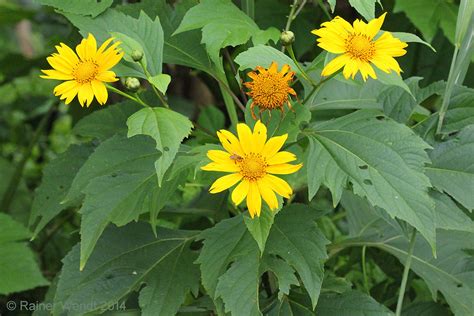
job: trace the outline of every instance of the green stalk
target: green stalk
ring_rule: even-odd
[[[412,259],[416,238],[416,234],[417,232],[415,228],[413,228],[413,231],[410,240],[409,248],[406,260],[400,288],[396,309],[396,316],[400,316],[401,314],[406,287]]]
[[[139,62],[143,70],[145,75],[146,75],[147,79],[151,86],[153,90],[157,96],[164,107],[169,108],[169,104],[166,101],[163,94],[150,82],[151,77],[152,77],[151,75],[144,64],[143,60],[142,58]]]
[[[29,158],[34,147],[38,141],[49,119],[56,108],[58,103],[54,103],[40,121],[34,133],[28,146],[25,150],[23,154],[22,158],[16,167],[9,184],[3,196],[2,200],[0,204],[0,211],[7,213],[10,211],[9,208],[12,201],[17,190],[22,177],[25,165]]]
[[[362,249],[362,268],[364,284],[365,289],[368,295],[369,294],[370,296],[370,292],[369,290],[367,274],[366,267],[366,246],[363,246]]]
[[[242,10],[252,19],[254,19],[255,15],[255,4],[254,0],[242,0]]]
[[[149,105],[142,101],[142,100],[135,97],[116,88],[108,84],[106,85],[109,90],[113,92],[129,99],[145,107],[150,107]]]

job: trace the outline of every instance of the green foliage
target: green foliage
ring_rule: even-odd
[[[113,0],[99,0],[101,1],[93,0],[87,0],[79,2],[72,1],[52,0],[38,0],[38,2],[44,5],[52,6],[52,7],[63,12],[95,17],[104,11],[112,5]]]
[[[34,254],[22,240],[24,240],[30,237],[30,233],[26,228],[6,214],[0,214],[0,273],[2,276],[2,281],[0,284],[0,294],[5,295],[16,292],[25,291],[40,286],[45,286],[49,283],[42,275],[35,260]]]

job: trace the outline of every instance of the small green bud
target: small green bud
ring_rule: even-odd
[[[143,52],[140,50],[134,50],[131,55],[132,59],[136,62],[140,62],[142,60],[143,56]]]
[[[125,86],[128,90],[132,92],[136,92],[139,90],[140,86],[140,82],[137,78],[131,77],[127,77],[125,81]]]
[[[282,44],[282,45],[287,46],[293,44],[295,40],[295,36],[293,32],[291,31],[283,31],[280,36],[280,40]]]

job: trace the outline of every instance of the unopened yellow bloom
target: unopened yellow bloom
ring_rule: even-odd
[[[393,57],[399,57],[405,55],[407,44],[394,37],[390,32],[384,32],[377,38],[375,38],[382,26],[386,13],[367,23],[357,19],[352,25],[339,16],[328,22],[322,23],[321,28],[311,32],[320,37],[317,41],[319,46],[329,52],[340,55],[328,63],[323,70],[322,76],[328,76],[336,72],[344,66],[343,74],[346,79],[350,77],[354,78],[359,70],[365,82],[369,76],[375,79],[377,78],[372,65],[374,65],[386,73],[393,71],[400,73],[401,69],[398,63]]]
[[[245,124],[237,124],[237,131],[238,137],[226,130],[220,130],[217,134],[225,150],[209,150],[207,156],[213,161],[201,169],[208,171],[218,171],[231,173],[216,180],[210,188],[210,193],[219,193],[239,183],[232,193],[232,200],[237,206],[246,198],[247,206],[251,217],[260,216],[262,199],[267,203],[271,210],[278,209],[278,202],[276,194],[288,198],[294,192],[288,183],[273,174],[290,174],[299,170],[303,164],[292,165],[288,163],[298,159],[294,154],[286,151],[279,151],[287,139],[288,134],[267,139],[267,128],[258,120],[252,130]]]
[[[55,87],[54,92],[55,96],[60,96],[61,100],[65,99],[65,103],[68,104],[77,96],[81,106],[89,106],[95,97],[101,105],[105,104],[108,98],[108,93],[104,82],[114,82],[118,80],[114,72],[109,70],[120,61],[123,56],[123,52],[118,48],[119,42],[115,42],[111,46],[112,38],[106,40],[97,50],[97,45],[96,40],[92,34],[89,34],[88,38],[82,40],[80,44],[76,46],[76,52],[66,45],[62,43],[56,47],[58,53],[54,53],[46,59],[53,69],[41,71],[45,74],[40,77],[47,79],[60,80],[66,81]]]
[[[289,101],[289,94],[296,95],[296,92],[288,84],[293,80],[294,72],[290,71],[290,67],[288,65],[284,65],[279,73],[277,63],[272,62],[270,67],[266,69],[260,66],[256,67],[256,71],[248,73],[248,76],[254,81],[243,83],[250,90],[246,93],[253,99],[250,107],[253,118],[256,119],[253,108],[258,105],[260,111],[278,109],[283,112],[283,108],[284,104],[288,104],[288,106],[291,110],[291,105]]]

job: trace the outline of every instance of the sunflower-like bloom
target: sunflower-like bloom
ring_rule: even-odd
[[[380,30],[385,18],[386,12],[378,18],[374,19],[367,23],[357,19],[352,25],[340,17],[337,17],[330,21],[321,24],[321,28],[311,32],[320,37],[317,41],[319,46],[329,52],[340,55],[328,63],[323,70],[322,76],[328,76],[336,72],[344,66],[343,74],[346,79],[350,77],[354,78],[359,70],[365,82],[369,76],[375,79],[377,78],[372,65],[374,65],[383,71],[388,73],[393,70],[399,74],[401,69],[398,63],[393,57],[399,57],[405,55],[407,44],[394,37],[391,33],[385,32],[375,39],[375,37]]]
[[[278,208],[277,194],[288,199],[293,191],[288,183],[273,174],[290,174],[299,170],[303,164],[294,165],[287,163],[298,159],[295,155],[286,151],[279,151],[287,139],[288,134],[267,139],[267,128],[258,120],[252,130],[245,124],[237,124],[237,130],[238,138],[232,133],[226,130],[220,130],[217,134],[222,145],[226,151],[218,150],[209,150],[206,155],[213,161],[200,169],[208,171],[218,171],[231,173],[217,179],[210,188],[210,193],[219,193],[239,183],[232,193],[232,200],[237,206],[246,198],[247,206],[251,217],[260,216],[262,199],[268,204],[269,208],[273,210]]]
[[[123,52],[118,48],[119,42],[116,42],[110,45],[114,38],[107,39],[97,50],[96,38],[90,33],[87,38],[82,40],[80,44],[76,46],[76,52],[66,45],[62,43],[56,47],[58,53],[54,53],[46,59],[53,69],[41,71],[45,74],[40,77],[47,79],[60,80],[66,81],[54,87],[54,94],[60,97],[61,100],[65,99],[65,103],[68,104],[77,96],[81,106],[89,106],[95,97],[101,105],[105,104],[108,98],[108,93],[104,82],[114,82],[118,80],[114,72],[109,70],[120,61],[123,56]]]
[[[250,107],[253,119],[256,119],[254,112],[254,107],[258,106],[260,110],[260,114],[265,110],[279,109],[283,114],[283,107],[286,102],[291,110],[292,108],[289,99],[289,94],[296,96],[296,93],[289,85],[293,78],[294,74],[288,65],[284,65],[279,73],[277,63],[272,62],[270,67],[266,69],[258,65],[254,71],[247,74],[254,81],[243,83],[250,90],[246,93],[253,99]]]

